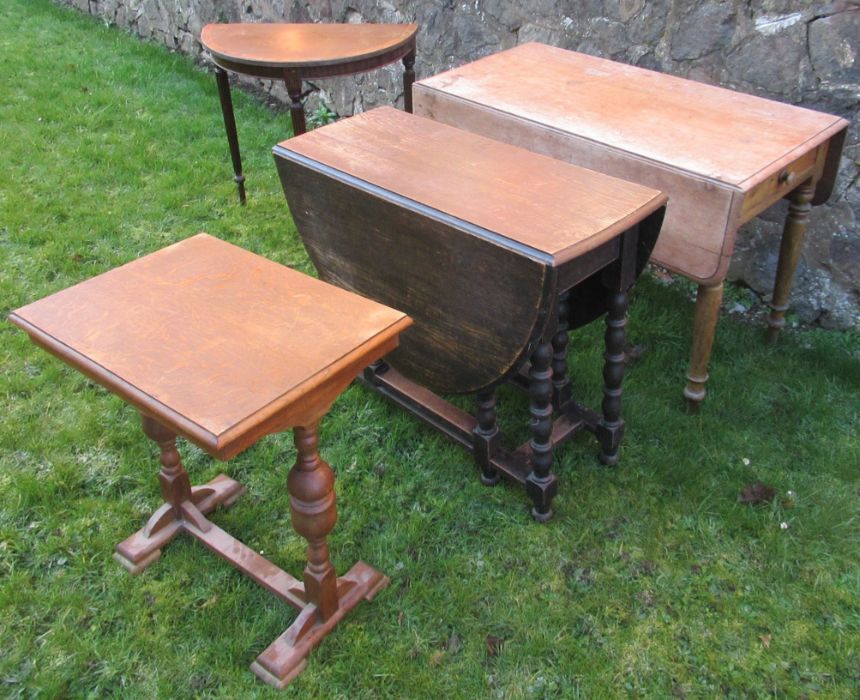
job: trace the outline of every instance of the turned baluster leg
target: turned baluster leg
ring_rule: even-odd
[[[705,385],[709,378],[708,369],[723,292],[723,282],[710,286],[700,285],[697,294],[693,332],[691,358],[687,376],[688,382],[683,392],[687,402],[688,410],[692,413],[697,412],[706,395]]]
[[[785,324],[785,313],[788,308],[791,289],[807,229],[814,190],[813,183],[809,181],[798,187],[791,195],[789,207],[781,242],[774,289],[770,305],[771,311],[768,320],[767,342],[771,344],[775,343],[781,330]]]
[[[404,72],[403,78],[404,92],[404,108],[406,112],[413,113],[412,86],[415,80],[414,66],[416,55],[414,49],[403,58]]]
[[[228,77],[227,73],[221,67],[216,67],[215,72],[221,106],[234,172],[234,180],[237,184],[240,203],[244,205],[246,201],[245,188],[244,184],[245,178],[242,172],[242,168],[238,138]]]
[[[569,327],[568,315],[569,311],[569,291],[560,295],[558,307],[558,322],[557,331],[552,340],[553,356],[552,361],[553,405],[556,410],[560,410],[562,406],[571,399],[571,388],[568,375],[567,352],[569,341],[568,331]]]
[[[617,464],[620,444],[623,434],[624,423],[621,418],[622,398],[622,384],[625,367],[625,354],[624,350],[625,340],[626,315],[628,304],[628,294],[622,291],[610,292],[606,321],[604,362],[603,376],[604,380],[602,408],[603,417],[598,430],[598,437],[601,443],[600,462],[610,467]]]
[[[337,519],[334,488],[334,475],[328,464],[320,458],[317,449],[318,442],[317,427],[294,427],[294,440],[298,452],[297,460],[288,477],[292,522],[295,530],[308,541],[307,559],[308,563],[304,573],[304,582],[307,601],[315,605],[322,621],[328,620],[338,609],[338,600],[336,574],[330,560],[326,538],[333,528]]]
[[[141,414],[142,427],[145,434],[159,445],[161,468],[158,477],[164,501],[172,507],[174,516],[180,520],[183,516],[181,508],[182,503],[191,499],[191,489],[189,477],[183,466],[175,443],[176,435],[151,417]]]
[[[300,77],[291,73],[287,73],[285,77],[285,83],[290,99],[290,108],[293,130],[293,135],[296,136],[306,133],[306,126],[304,109],[302,101],[302,81]]]
[[[552,395],[553,391],[551,362],[553,354],[552,344],[548,343],[540,343],[531,356],[529,393],[531,400],[530,410],[531,416],[530,426],[532,435],[530,443],[532,470],[526,480],[526,489],[533,500],[532,516],[539,522],[545,522],[552,517],[551,502],[557,490],[556,478],[551,472],[553,453],[551,438],[553,423]]]
[[[485,486],[492,486],[497,484],[499,480],[498,470],[491,464],[490,460],[500,446],[501,435],[497,425],[496,402],[496,392],[494,388],[478,392],[477,397],[476,426],[474,430],[474,455],[479,464],[481,471],[480,479]]]

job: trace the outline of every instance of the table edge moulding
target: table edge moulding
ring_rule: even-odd
[[[603,464],[616,464],[623,430],[621,391],[627,294],[657,240],[667,197],[661,192],[384,106],[280,143],[273,149],[279,174],[299,234],[322,279],[404,311],[415,321],[396,351],[364,371],[364,383],[470,451],[481,469],[481,480],[489,486],[505,476],[523,486],[532,499],[535,519],[549,520],[557,482],[551,471],[552,451],[583,427],[597,435]],[[605,314],[607,323],[602,412],[592,411],[573,400],[567,373],[566,353],[568,332]],[[532,440],[509,453],[496,423],[496,389],[505,381],[530,393]],[[469,414],[440,395],[474,393],[476,414]]]
[[[246,203],[245,184],[229,81],[227,71],[259,78],[284,81],[290,100],[290,110],[294,135],[305,133],[306,125],[303,100],[309,92],[303,91],[303,81],[367,72],[401,60],[403,64],[404,108],[412,112],[412,85],[415,79],[416,36],[419,26],[415,24],[329,23],[216,23],[204,25],[200,37],[201,46],[208,52],[215,67],[215,75],[240,204]]]
[[[158,477],[164,501],[143,528],[118,544],[113,558],[135,575],[159,560],[163,546],[184,531],[299,612],[297,619],[251,665],[256,676],[281,689],[304,668],[308,654],[357,603],[372,599],[389,581],[382,573],[360,561],[338,578],[330,560],[326,538],[337,521],[333,471],[318,454],[317,425],[334,401],[362,368],[397,347],[399,334],[412,323],[405,314],[337,288],[205,234],[199,234],[18,309],[8,317],[37,344],[139,409],[144,433],[159,446],[161,467]],[[302,580],[293,577],[205,517],[219,506],[230,507],[246,489],[223,473],[204,485],[192,487],[176,446],[177,435],[184,436],[217,459],[228,460],[265,435],[292,429],[298,457],[287,478],[292,523],[296,532],[308,542],[307,565]]]
[[[848,122],[839,117],[592,56],[530,42],[416,82],[412,92],[416,114],[666,191],[670,199],[665,225],[651,259],[699,284],[690,368],[684,394],[692,411],[704,400],[707,372],[723,288],[738,227],[783,197],[790,199],[768,322],[768,341],[774,343],[785,322],[784,316],[808,221],[809,206],[825,202],[832,192]]]

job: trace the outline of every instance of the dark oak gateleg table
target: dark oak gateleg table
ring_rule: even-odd
[[[245,204],[246,198],[240,152],[227,71],[262,78],[284,81],[291,101],[290,108],[294,135],[305,133],[306,125],[302,100],[306,95],[302,89],[303,81],[367,72],[401,60],[404,66],[404,104],[406,111],[412,112],[412,86],[414,79],[417,24],[301,24],[263,23],[233,24],[207,24],[201,32],[200,43],[210,54],[215,67],[216,79],[240,203]]]
[[[415,83],[413,98],[417,114],[664,191],[671,198],[664,226],[652,260],[698,283],[690,362],[684,394],[689,410],[696,411],[705,398],[709,363],[723,291],[738,228],[780,199],[789,198],[789,208],[781,243],[767,332],[768,342],[775,342],[782,327],[812,205],[824,203],[832,193],[848,122],[838,117],[583,54],[530,42]]]
[[[280,143],[274,151],[283,188],[299,233],[322,279],[403,310],[415,320],[398,349],[363,373],[365,383],[473,452],[485,484],[495,484],[501,474],[525,486],[533,502],[532,515],[541,522],[550,518],[557,482],[551,468],[553,449],[584,427],[597,435],[602,463],[616,464],[623,428],[621,405],[627,294],[656,242],[667,198],[662,193],[386,107],[370,111]],[[602,410],[595,413],[574,400],[567,371],[568,332],[605,314],[607,326]],[[508,380],[530,392],[531,440],[512,452],[505,450],[496,420],[496,388]],[[475,394],[477,414],[471,415],[441,398],[440,394]]]
[[[161,467],[158,477],[164,502],[141,529],[116,546],[115,558],[134,575],[155,562],[168,542],[184,531],[299,612],[297,619],[251,665],[255,675],[281,689],[304,668],[309,651],[359,602],[372,599],[389,581],[383,574],[359,560],[344,576],[337,577],[329,556],[327,537],[336,523],[334,473],[318,452],[317,425],[334,401],[362,368],[394,349],[411,320],[402,313],[314,279],[205,234],[197,235],[14,311],[9,318],[37,344],[139,409],[144,433],[159,446]],[[180,434],[217,459],[228,460],[265,435],[292,429],[298,457],[287,478],[293,527],[309,543],[303,580],[296,579],[217,526],[205,516],[218,507],[231,506],[246,489],[223,473],[203,486],[192,487],[175,444]]]

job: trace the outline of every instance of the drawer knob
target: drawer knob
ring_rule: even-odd
[[[786,169],[779,173],[778,179],[778,183],[782,185],[790,183],[794,178],[794,173]]]

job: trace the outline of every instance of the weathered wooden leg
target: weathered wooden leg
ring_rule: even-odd
[[[263,681],[282,689],[305,667],[308,654],[335,626],[344,615],[362,600],[370,600],[389,582],[386,577],[362,562],[357,562],[346,576],[337,579],[330,558],[326,538],[336,524],[336,512],[333,471],[317,452],[318,439],[316,426],[294,427],[294,438],[298,453],[297,460],[288,477],[292,521],[295,530],[308,541],[308,563],[304,573],[304,595],[306,604],[293,624],[262,653],[250,667]]]
[[[240,204],[244,205],[246,201],[245,188],[244,184],[245,178],[242,172],[242,168],[238,138],[228,77],[226,71],[217,66],[215,71],[223,117],[234,171],[234,179],[238,188]]]
[[[300,77],[288,72],[285,76],[285,83],[291,101],[289,106],[291,115],[293,130],[293,135],[296,136],[306,133],[306,126],[304,109],[302,101],[302,81]]]
[[[552,402],[555,410],[559,410],[571,399],[571,388],[568,375],[567,352],[569,341],[568,331],[569,327],[568,310],[569,291],[560,295],[558,307],[558,320],[557,333],[552,337],[553,357],[552,361],[553,387],[553,395]]]
[[[496,390],[494,388],[477,393],[477,400],[476,425],[473,433],[474,439],[474,449],[473,454],[481,469],[480,479],[485,486],[495,486],[499,481],[499,471],[489,462],[501,446],[501,435],[496,422]]]
[[[416,55],[414,50],[408,54],[403,58],[404,72],[403,78],[404,92],[404,108],[406,112],[413,113],[412,86],[415,80],[414,66]]]
[[[114,558],[133,574],[138,574],[160,557],[161,548],[182,531],[185,519],[191,517],[197,526],[206,529],[208,524],[204,519],[201,523],[202,515],[211,511],[220,505],[226,507],[233,504],[246,490],[239,483],[222,474],[205,485],[192,488],[175,445],[176,435],[149,416],[141,414],[143,432],[160,446],[161,471],[158,476],[164,503],[150,518],[143,528],[116,546]]]
[[[553,453],[551,438],[553,423],[552,395],[553,391],[551,362],[553,354],[552,343],[540,343],[532,354],[531,359],[529,392],[531,399],[531,429],[532,437],[529,443],[531,454],[531,471],[526,480],[526,489],[533,501],[532,516],[539,522],[545,522],[552,517],[551,503],[557,491],[557,481],[555,475],[551,472]]]
[[[785,313],[788,308],[791,289],[806,234],[814,191],[813,183],[809,181],[797,187],[791,195],[789,207],[781,241],[775,284],[771,302],[771,312],[768,319],[767,343],[774,344],[785,324]]]
[[[603,417],[597,429],[597,434],[601,447],[599,458],[601,463],[611,467],[618,463],[618,455],[625,424],[621,418],[622,394],[622,384],[625,367],[625,355],[624,351],[625,339],[626,315],[628,304],[627,292],[615,291],[610,293],[606,320],[604,364],[603,375],[604,380],[602,408]]]
[[[688,411],[692,413],[697,412],[706,395],[705,385],[708,380],[708,368],[723,291],[723,281],[711,286],[700,285],[697,294],[693,332],[691,358],[687,376],[688,382],[683,392],[687,402]]]

